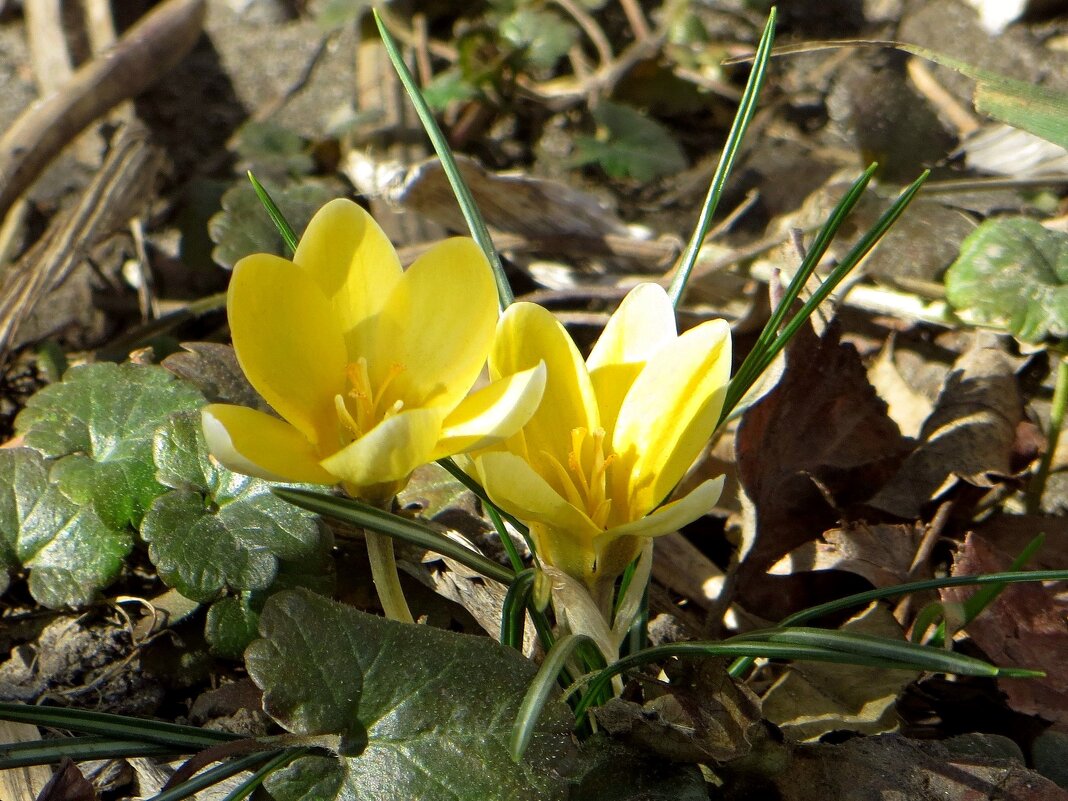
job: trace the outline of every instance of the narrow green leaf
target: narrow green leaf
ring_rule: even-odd
[[[574,143],[574,155],[569,162],[570,167],[596,162],[609,176],[616,178],[630,178],[645,183],[659,177],[676,173],[686,168],[688,162],[682,149],[668,128],[631,107],[603,100],[591,111],[601,133],[596,137],[577,137]]]
[[[535,570],[527,569],[518,573],[509,588],[502,606],[501,634],[500,639],[502,644],[517,650],[522,650],[527,604],[530,597],[535,577]]]
[[[367,505],[353,499],[339,497],[317,492],[289,488],[275,487],[271,491],[279,497],[299,507],[361,527],[367,528],[446,556],[487,577],[508,585],[516,575],[509,569],[419,523]]]
[[[295,252],[298,244],[298,239],[294,231],[268,192],[258,180],[250,169],[247,174],[258,198],[286,244],[291,254]]]
[[[442,164],[443,168],[458,202],[472,237],[482,249],[493,271],[497,284],[500,305],[502,309],[513,303],[514,296],[501,261],[479,210],[452,156],[449,144],[437,124],[432,112],[422,96],[413,76],[407,66],[397,44],[378,13],[374,11],[374,18],[387,53]]]
[[[783,619],[778,626],[783,627],[792,626],[844,610],[866,605],[873,601],[929,590],[949,587],[1037,581],[1068,581],[1068,570],[1046,570],[1044,571],[1013,572],[951,577],[925,580],[865,591],[799,611]],[[729,674],[737,679],[753,664],[752,658],[743,658],[734,662],[729,669]]]
[[[230,760],[198,774],[177,786],[167,789],[153,797],[148,801],[181,801],[205,789],[213,786],[239,773],[249,770],[253,770],[264,763],[273,761],[279,752],[275,750],[259,752]]]
[[[183,751],[197,750],[243,738],[241,735],[119,715],[82,710],[9,703],[0,703],[0,719],[105,736],[118,739],[157,744]]]
[[[694,230],[673,277],[668,292],[673,304],[677,308],[680,302],[721,197],[726,183],[757,105],[757,101],[766,76],[768,62],[774,40],[776,9],[772,7],[754,58],[754,66],[747,83]]]
[[[730,638],[730,642],[765,642],[817,646],[846,654],[882,660],[899,665],[905,665],[921,670],[977,676],[995,677],[1004,675],[1006,669],[1019,674],[1019,668],[1001,669],[982,660],[938,648],[904,641],[896,641],[861,633],[801,627],[795,627],[752,632]],[[1033,675],[1041,675],[1041,672],[1027,672]]]
[[[536,730],[537,722],[568,661],[579,647],[586,643],[595,646],[593,640],[585,635],[569,634],[557,640],[547,655],[525,694],[516,717],[509,744],[510,753],[513,760],[518,763],[522,758]]]
[[[250,795],[263,784],[266,778],[276,771],[281,769],[297,759],[308,754],[310,749],[300,748],[296,748],[283,751],[253,772],[251,776],[237,787],[222,800],[225,801],[242,801]]]
[[[168,757],[188,750],[135,740],[123,740],[108,736],[83,736],[6,744],[0,745],[0,770],[36,765],[58,763],[64,756],[76,762],[100,759],[143,757]]]

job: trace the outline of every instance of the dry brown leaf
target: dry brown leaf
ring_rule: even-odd
[[[1013,759],[1002,759],[963,754],[942,742],[913,740],[896,735],[854,738],[842,744],[805,745],[795,749],[784,770],[772,773],[765,769],[754,776],[726,777],[723,798],[727,801],[748,801],[754,798],[773,798],[786,801],[939,801],[1068,801],[1068,792]]]
[[[806,543],[792,551],[772,566],[769,572],[774,575],[786,575],[802,571],[841,570],[861,575],[876,587],[886,587],[909,580],[910,569],[919,543],[923,535],[923,526],[911,524],[867,524],[860,521],[825,532],[820,540]]]
[[[897,424],[903,435],[912,438],[919,437],[923,425],[933,410],[932,402],[903,377],[895,361],[892,340],[889,339],[867,371],[868,378],[878,394],[888,405],[888,414]]]
[[[83,775],[77,766],[69,758],[64,758],[53,776],[37,798],[37,801],[95,801],[98,797],[96,792],[92,785]]]
[[[999,686],[1006,695],[1012,708],[1022,713],[1036,715],[1063,725],[1068,723],[1068,604],[1058,600],[1053,591],[1037,583],[1008,584],[997,599],[966,627],[967,633],[995,664],[1044,670],[1047,677],[1038,679],[998,679]],[[981,537],[971,532],[954,558],[952,575],[964,575],[999,572],[1008,569],[1012,558]],[[975,591],[966,589],[948,589],[942,591],[944,599],[960,601]]]
[[[824,489],[839,507],[863,501],[896,471],[907,446],[896,425],[888,416],[885,402],[875,395],[855,347],[839,343],[838,327],[832,323],[819,339],[807,325],[800,331],[787,350],[786,367],[779,385],[744,413],[736,439],[738,469],[741,482],[754,507],[754,522],[746,536],[752,541],[739,572],[739,598],[743,605],[772,618],[788,611],[792,603],[809,599],[790,597],[790,588],[797,586],[792,577],[766,577],[762,575],[785,554],[814,539],[835,526],[841,514],[826,501]]]
[[[981,487],[991,487],[1013,472],[1012,460],[1017,428],[1023,417],[1023,405],[1012,362],[1002,349],[980,337],[957,361],[931,414],[920,433],[920,445],[911,453],[892,480],[868,504],[907,520],[919,517],[927,504],[950,490],[960,481]]]
[[[767,692],[762,701],[763,714],[792,739],[800,741],[813,740],[829,732],[842,730],[873,734],[894,731],[899,726],[894,704],[902,691],[919,676],[917,672],[837,664],[800,662],[793,665]],[[841,626],[842,631],[867,634],[899,641],[904,639],[901,629],[888,609],[876,602]]]

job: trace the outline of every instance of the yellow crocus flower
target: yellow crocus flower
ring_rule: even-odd
[[[490,351],[498,315],[497,296],[491,270],[480,248],[469,238],[453,238],[437,244],[404,271],[390,242],[374,220],[357,204],[340,198],[325,205],[311,221],[291,261],[268,254],[251,255],[236,263],[229,287],[227,309],[236,356],[248,380],[280,417],[242,406],[212,403],[203,409],[203,427],[211,453],[231,470],[272,480],[342,485],[353,496],[378,504],[390,502],[416,467],[439,458],[500,442],[526,422],[539,404],[545,379],[545,367],[535,362],[470,394]]]
[[[585,363],[568,333],[550,312],[532,303],[515,303],[501,317],[489,361],[491,379],[520,374],[544,361],[548,375],[542,403],[524,428],[500,447],[478,454],[473,461],[475,472],[492,501],[529,526],[541,562],[583,583],[604,611],[614,581],[650,538],[671,532],[705,514],[719,499],[723,477],[703,482],[684,497],[660,506],[704,447],[717,425],[732,364],[729,326],[722,320],[706,321],[678,336],[673,307],[660,285],[643,283],[631,291],[611,318]]]

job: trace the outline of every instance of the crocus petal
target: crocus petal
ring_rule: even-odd
[[[643,518],[609,529],[600,536],[603,541],[607,541],[624,536],[657,537],[677,530],[706,514],[713,508],[719,499],[724,485],[724,476],[703,482],[682,498],[671,502],[662,506]]]
[[[594,555],[591,545],[592,539],[602,532],[585,513],[573,506],[557,492],[521,458],[506,452],[489,452],[475,458],[474,462],[480,482],[492,501],[504,510],[530,526],[539,557],[546,564],[554,566],[573,576],[584,577],[592,571]]]
[[[369,319],[377,315],[402,274],[402,269],[394,248],[382,230],[369,214],[357,204],[347,199],[336,199],[323,206],[310,221],[293,257],[296,264],[313,276],[331,305],[333,315],[344,335],[351,361],[370,352],[373,323]]]
[[[324,484],[336,484],[338,479],[320,466],[318,456],[313,446],[303,434],[289,423],[255,409],[225,404],[209,404],[202,409],[202,426],[209,451],[228,469],[268,480]]]
[[[475,465],[481,484],[493,502],[520,520],[529,524],[540,523],[562,532],[580,542],[585,541],[601,533],[601,529],[594,525],[585,513],[575,507],[559,494],[520,457],[505,452],[489,452],[475,458]]]
[[[498,380],[466,397],[445,420],[433,459],[437,459],[464,451],[479,449],[498,444],[518,431],[536,411],[544,390],[547,373],[543,362],[536,367]]]
[[[621,406],[612,442],[613,449],[621,458],[615,467],[613,494],[616,499],[627,498],[629,519],[641,517],[653,509],[678,482],[708,441],[718,421],[731,366],[731,346],[729,326],[724,320],[712,320],[689,330],[652,356],[631,386]]]
[[[362,487],[403,480],[416,468],[430,461],[441,427],[441,413],[432,409],[414,409],[401,412],[383,421],[364,435],[336,453],[322,460],[321,465],[349,486]]]
[[[291,262],[268,254],[257,254],[242,259],[236,264],[230,282],[227,307],[233,342],[238,360],[250,383],[276,411],[315,444],[328,443],[331,436],[336,436],[337,422],[333,398],[345,390],[346,351],[341,331],[319,286]]]
[[[451,410],[467,394],[485,363],[491,343],[498,313],[497,293],[491,270],[481,250],[471,239],[457,237],[437,244],[409,267],[391,294],[376,325],[377,350],[370,366],[372,385],[380,383],[389,371],[402,368],[389,385],[386,402],[398,397],[409,404],[429,405]]]
[[[659,284],[643,283],[631,290],[611,317],[587,360],[587,365],[596,395],[600,413],[601,424],[610,438],[621,405],[628,389],[648,359],[677,336],[674,308],[665,290]]]
[[[564,465],[568,464],[568,455],[571,445],[570,431],[581,426],[591,431],[599,426],[599,417],[593,388],[585,365],[577,348],[564,328],[550,312],[536,304],[522,302],[511,305],[501,317],[489,362],[491,377],[497,378],[527,370],[544,361],[547,371],[547,379],[541,405],[522,431],[531,459],[540,459],[543,452],[547,452]]]

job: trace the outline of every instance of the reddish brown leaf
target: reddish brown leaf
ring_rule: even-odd
[[[1037,583],[1009,584],[995,601],[966,627],[966,631],[994,663],[1004,666],[1024,667],[1044,670],[1047,675],[1041,679],[999,679],[999,686],[1007,696],[1011,707],[1020,712],[1037,715],[1054,722],[1068,725],[1068,605],[1057,599],[1053,591]],[[1000,551],[983,538],[971,532],[954,559],[953,575],[989,573],[1007,570],[1012,557]],[[946,599],[962,600],[974,591],[966,589],[943,590]]]
[[[771,574],[782,575],[803,571],[841,570],[859,574],[877,587],[884,587],[908,581],[911,567],[918,544],[923,535],[923,526],[911,524],[869,524],[858,522],[825,532],[820,540],[805,543],[785,556],[770,569]]]
[[[37,801],[97,801],[98,797],[92,785],[83,775],[77,766],[69,758],[64,758],[52,778],[45,786],[37,797]]]
[[[865,500],[895,472],[905,451],[905,441],[871,386],[856,349],[839,341],[838,326],[832,325],[818,338],[808,325],[801,330],[788,348],[784,373],[778,385],[744,414],[737,435],[737,460],[742,485],[755,507],[753,542],[739,573],[740,600],[746,608],[759,609],[764,617],[780,615],[790,602],[784,588],[794,583],[787,578],[760,578],[783,555],[835,527],[840,514],[825,500],[824,488],[839,507]]]

